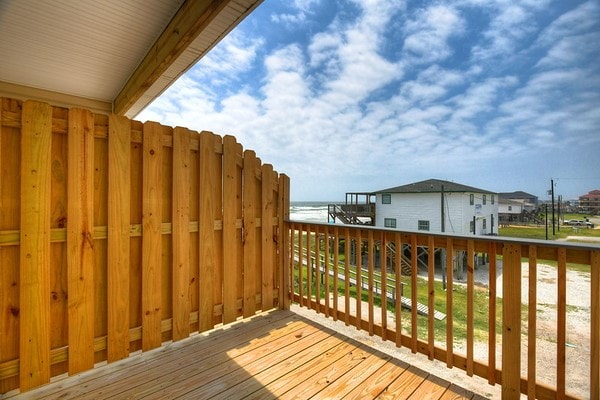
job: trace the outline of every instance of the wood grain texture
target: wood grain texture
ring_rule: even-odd
[[[190,237],[189,227],[190,187],[190,133],[187,129],[176,127],[173,133],[173,232],[172,236],[173,244],[173,263],[172,267],[173,283],[173,340],[176,341],[189,336],[190,330],[189,316],[190,312],[190,261],[189,257]]]
[[[262,288],[261,292],[262,296],[262,310],[268,310],[273,308],[273,292],[275,288],[274,276],[275,270],[275,257],[276,255],[274,241],[273,217],[275,212],[274,207],[275,200],[273,189],[273,166],[265,163],[262,167],[262,180],[261,184],[262,200],[262,208],[261,206],[262,216],[261,230],[262,236]]]
[[[161,343],[162,281],[161,269],[162,259],[162,202],[163,198],[162,171],[162,152],[161,136],[162,130],[160,124],[153,122],[144,123],[143,139],[143,221],[142,232],[143,236],[142,267],[142,287],[144,295],[142,299],[142,349],[147,350],[158,347]]]
[[[51,179],[52,109],[48,104],[32,101],[23,102],[21,142],[21,222],[20,249],[20,341],[20,387],[23,391],[48,382],[50,377],[50,263]]]
[[[94,252],[93,233],[94,223],[93,219],[94,209],[94,120],[91,112],[80,109],[72,109],[69,113],[68,152],[68,213],[67,238],[68,288],[68,343],[69,352],[68,365],[69,373],[72,374],[92,368],[94,364],[94,310],[95,306],[94,289]]]
[[[520,399],[521,340],[521,247],[516,244],[508,244],[503,247],[503,276],[502,278],[503,308],[502,353],[502,399],[511,399]]]
[[[256,202],[258,187],[256,176],[257,160],[255,152],[247,149],[244,153],[244,167],[243,174],[244,178],[243,195],[243,235],[242,240],[244,252],[243,269],[244,267],[243,284],[243,316],[247,317],[256,313],[256,272],[261,270],[256,257],[260,254],[256,223],[257,213],[257,206]]]
[[[127,118],[111,115],[109,119],[108,160],[108,290],[108,361],[111,362],[128,357],[129,353],[129,284],[130,276],[129,272],[130,252],[130,197],[131,179],[130,175],[131,149],[131,141],[130,122]]]

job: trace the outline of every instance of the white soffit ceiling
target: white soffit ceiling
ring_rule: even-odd
[[[95,100],[113,103],[144,58],[181,7],[185,0],[1,0],[0,8],[0,82],[50,91]],[[139,98],[131,101],[122,112],[131,117],[138,113],[197,61],[259,4],[261,0],[231,0],[195,39],[152,84],[145,87]],[[191,0],[205,4],[219,4],[223,1]]]

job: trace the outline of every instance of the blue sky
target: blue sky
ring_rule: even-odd
[[[327,0],[266,0],[204,58],[136,118],[235,136],[245,149],[254,149],[262,161],[291,177],[291,200],[342,200],[346,192],[368,192],[431,178],[443,179],[498,192],[522,190],[546,199],[551,177],[555,179],[556,193],[572,199],[600,187],[600,1],[565,0],[345,1]]]

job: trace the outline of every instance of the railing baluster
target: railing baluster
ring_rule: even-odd
[[[324,293],[325,301],[325,314],[328,318],[331,314],[330,293],[330,276],[329,272],[330,262],[330,246],[329,242],[330,238],[329,232],[329,228],[325,226],[324,235],[324,285],[325,289]]]
[[[317,313],[320,313],[322,309],[321,294],[321,281],[323,276],[321,270],[321,236],[317,229],[315,237],[315,283],[315,288],[317,301],[315,309]]]
[[[307,269],[306,288],[306,296],[308,308],[312,308],[312,290],[313,282],[312,284],[313,268],[313,253],[318,258],[318,248],[315,248],[314,242],[310,239],[313,237],[311,227],[309,224],[306,228],[306,265]],[[314,236],[316,243],[316,238],[318,235],[316,227]],[[318,302],[315,308],[318,312]]]
[[[496,382],[496,338],[497,296],[496,251],[497,251],[495,242],[489,242],[489,267],[488,271],[489,279],[489,304],[488,325],[489,329],[488,344],[488,380],[489,384],[494,385]]]
[[[381,308],[382,330],[382,338],[385,342],[387,339],[387,305],[388,301],[387,296],[387,247],[386,233],[382,232],[381,231],[380,236],[381,240],[380,241],[381,245],[380,250],[381,282]]]
[[[467,245],[467,372],[468,376],[473,376],[474,368],[473,360],[474,358],[474,240],[468,240]]]
[[[505,243],[503,250],[503,261],[502,286],[503,304],[502,365],[502,399],[509,400],[520,398],[521,343],[521,249],[519,244]]]
[[[402,307],[401,298],[403,294],[402,291],[402,270],[401,266],[402,260],[402,245],[400,233],[395,233],[394,237],[395,247],[395,273],[396,277],[395,284],[395,303],[396,335],[396,346],[401,348],[402,344]]]
[[[429,235],[428,240],[428,310],[428,343],[429,359],[434,360],[434,313],[435,309],[434,307],[435,293],[434,288],[435,274],[435,252],[434,237]]]
[[[417,243],[417,239],[416,235],[411,235],[411,305],[411,351],[416,354],[417,350],[418,341],[417,310],[417,277],[418,271],[417,264],[418,254]]]
[[[453,339],[454,335],[453,330],[453,275],[454,257],[453,242],[452,238],[448,237],[446,247],[446,308],[446,363],[448,368],[452,368],[454,364],[453,359]]]
[[[344,250],[345,258],[344,268],[345,284],[345,295],[344,299],[345,303],[345,325],[349,327],[350,321],[350,265],[351,243],[350,232],[349,228],[345,228],[344,232],[345,236]]]
[[[374,268],[374,246],[373,231],[369,229],[368,234],[368,250],[367,248],[368,256],[368,331],[371,336],[374,334]]]
[[[537,357],[536,346],[537,322],[537,247],[534,245],[529,245],[529,274],[528,303],[529,307],[528,318],[528,365],[527,369],[528,373],[528,379],[527,394],[530,399],[536,399],[536,361]]]
[[[299,223],[298,228],[298,271],[299,299],[299,303],[302,307],[302,305],[308,306],[305,301],[303,293],[304,293],[303,287],[304,283],[303,275],[302,270],[303,272],[303,240],[304,236],[303,231],[303,225]]]
[[[362,322],[362,309],[361,305],[362,299],[362,240],[362,232],[360,229],[357,231],[356,244],[356,298],[356,326],[358,330],[361,330]]]
[[[566,281],[566,249],[562,248],[558,248],[558,273],[557,286],[558,290],[557,305],[557,390],[557,398],[564,398],[566,390],[566,305],[566,292],[567,288]]]
[[[338,319],[338,311],[339,307],[338,302],[338,291],[339,257],[339,231],[338,227],[334,227],[334,249],[333,253],[334,257],[333,274],[333,318],[336,322]]]

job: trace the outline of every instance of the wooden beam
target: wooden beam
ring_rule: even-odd
[[[129,109],[145,92],[177,59],[218,14],[223,10],[231,0],[186,0],[163,32],[150,49],[141,63],[114,100],[114,113],[124,115]]]

